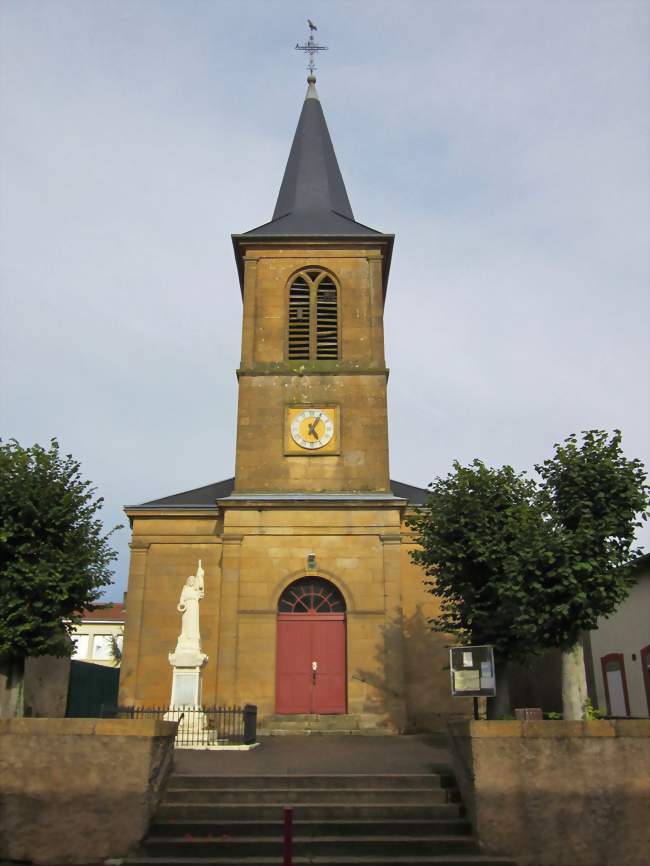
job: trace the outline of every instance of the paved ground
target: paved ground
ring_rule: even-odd
[[[433,772],[439,765],[449,765],[449,754],[440,744],[440,738],[423,735],[369,737],[344,735],[310,736],[287,735],[261,738],[261,745],[250,751],[208,751],[177,749],[174,756],[174,772],[195,775],[295,775],[351,773],[365,774],[418,773]]]

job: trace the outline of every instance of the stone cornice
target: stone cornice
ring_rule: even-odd
[[[250,366],[242,366],[236,370],[238,378],[242,376],[302,376],[306,375],[339,376],[379,375],[388,378],[390,370],[383,364],[378,365],[370,363],[348,360],[308,360],[290,361],[285,359],[277,362],[257,362]]]
[[[127,516],[131,518],[149,518],[165,516],[172,516],[176,518],[189,518],[204,517],[215,518],[219,514],[219,509],[216,502],[214,506],[197,506],[185,505],[171,506],[169,505],[157,507],[147,506],[125,506],[124,510]]]
[[[407,500],[395,497],[390,494],[315,494],[297,492],[282,494],[267,494],[263,493],[237,494],[227,498],[218,500],[219,507],[223,509],[252,509],[257,510],[261,508],[280,509],[342,509],[357,509],[370,510],[390,508],[402,510],[407,507]]]

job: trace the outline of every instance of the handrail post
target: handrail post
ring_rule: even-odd
[[[283,866],[292,866],[293,825],[293,807],[284,807],[284,833],[283,856]]]

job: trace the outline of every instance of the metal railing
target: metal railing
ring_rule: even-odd
[[[221,745],[251,745],[256,742],[257,714],[257,706],[248,704],[243,707],[187,706],[131,707],[102,705],[102,717],[109,718],[156,719],[179,722],[175,743],[176,747],[195,748],[217,747]]]

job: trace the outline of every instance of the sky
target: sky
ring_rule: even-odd
[[[293,45],[306,41],[308,16],[328,50],[318,58],[318,89],[356,220],[397,236],[386,305],[391,478],[423,487],[451,469],[453,459],[530,469],[570,433],[592,428],[622,429],[625,454],[650,464],[648,323],[649,217],[648,3],[643,0],[488,0],[236,0],[1,0],[0,10],[0,438],[45,444],[55,435],[104,498],[105,527],[128,523],[121,508],[233,476],[242,301],[229,236],[270,220],[306,89],[305,58]],[[127,581],[129,532],[126,527],[112,537],[119,556],[108,599],[120,600]]]

